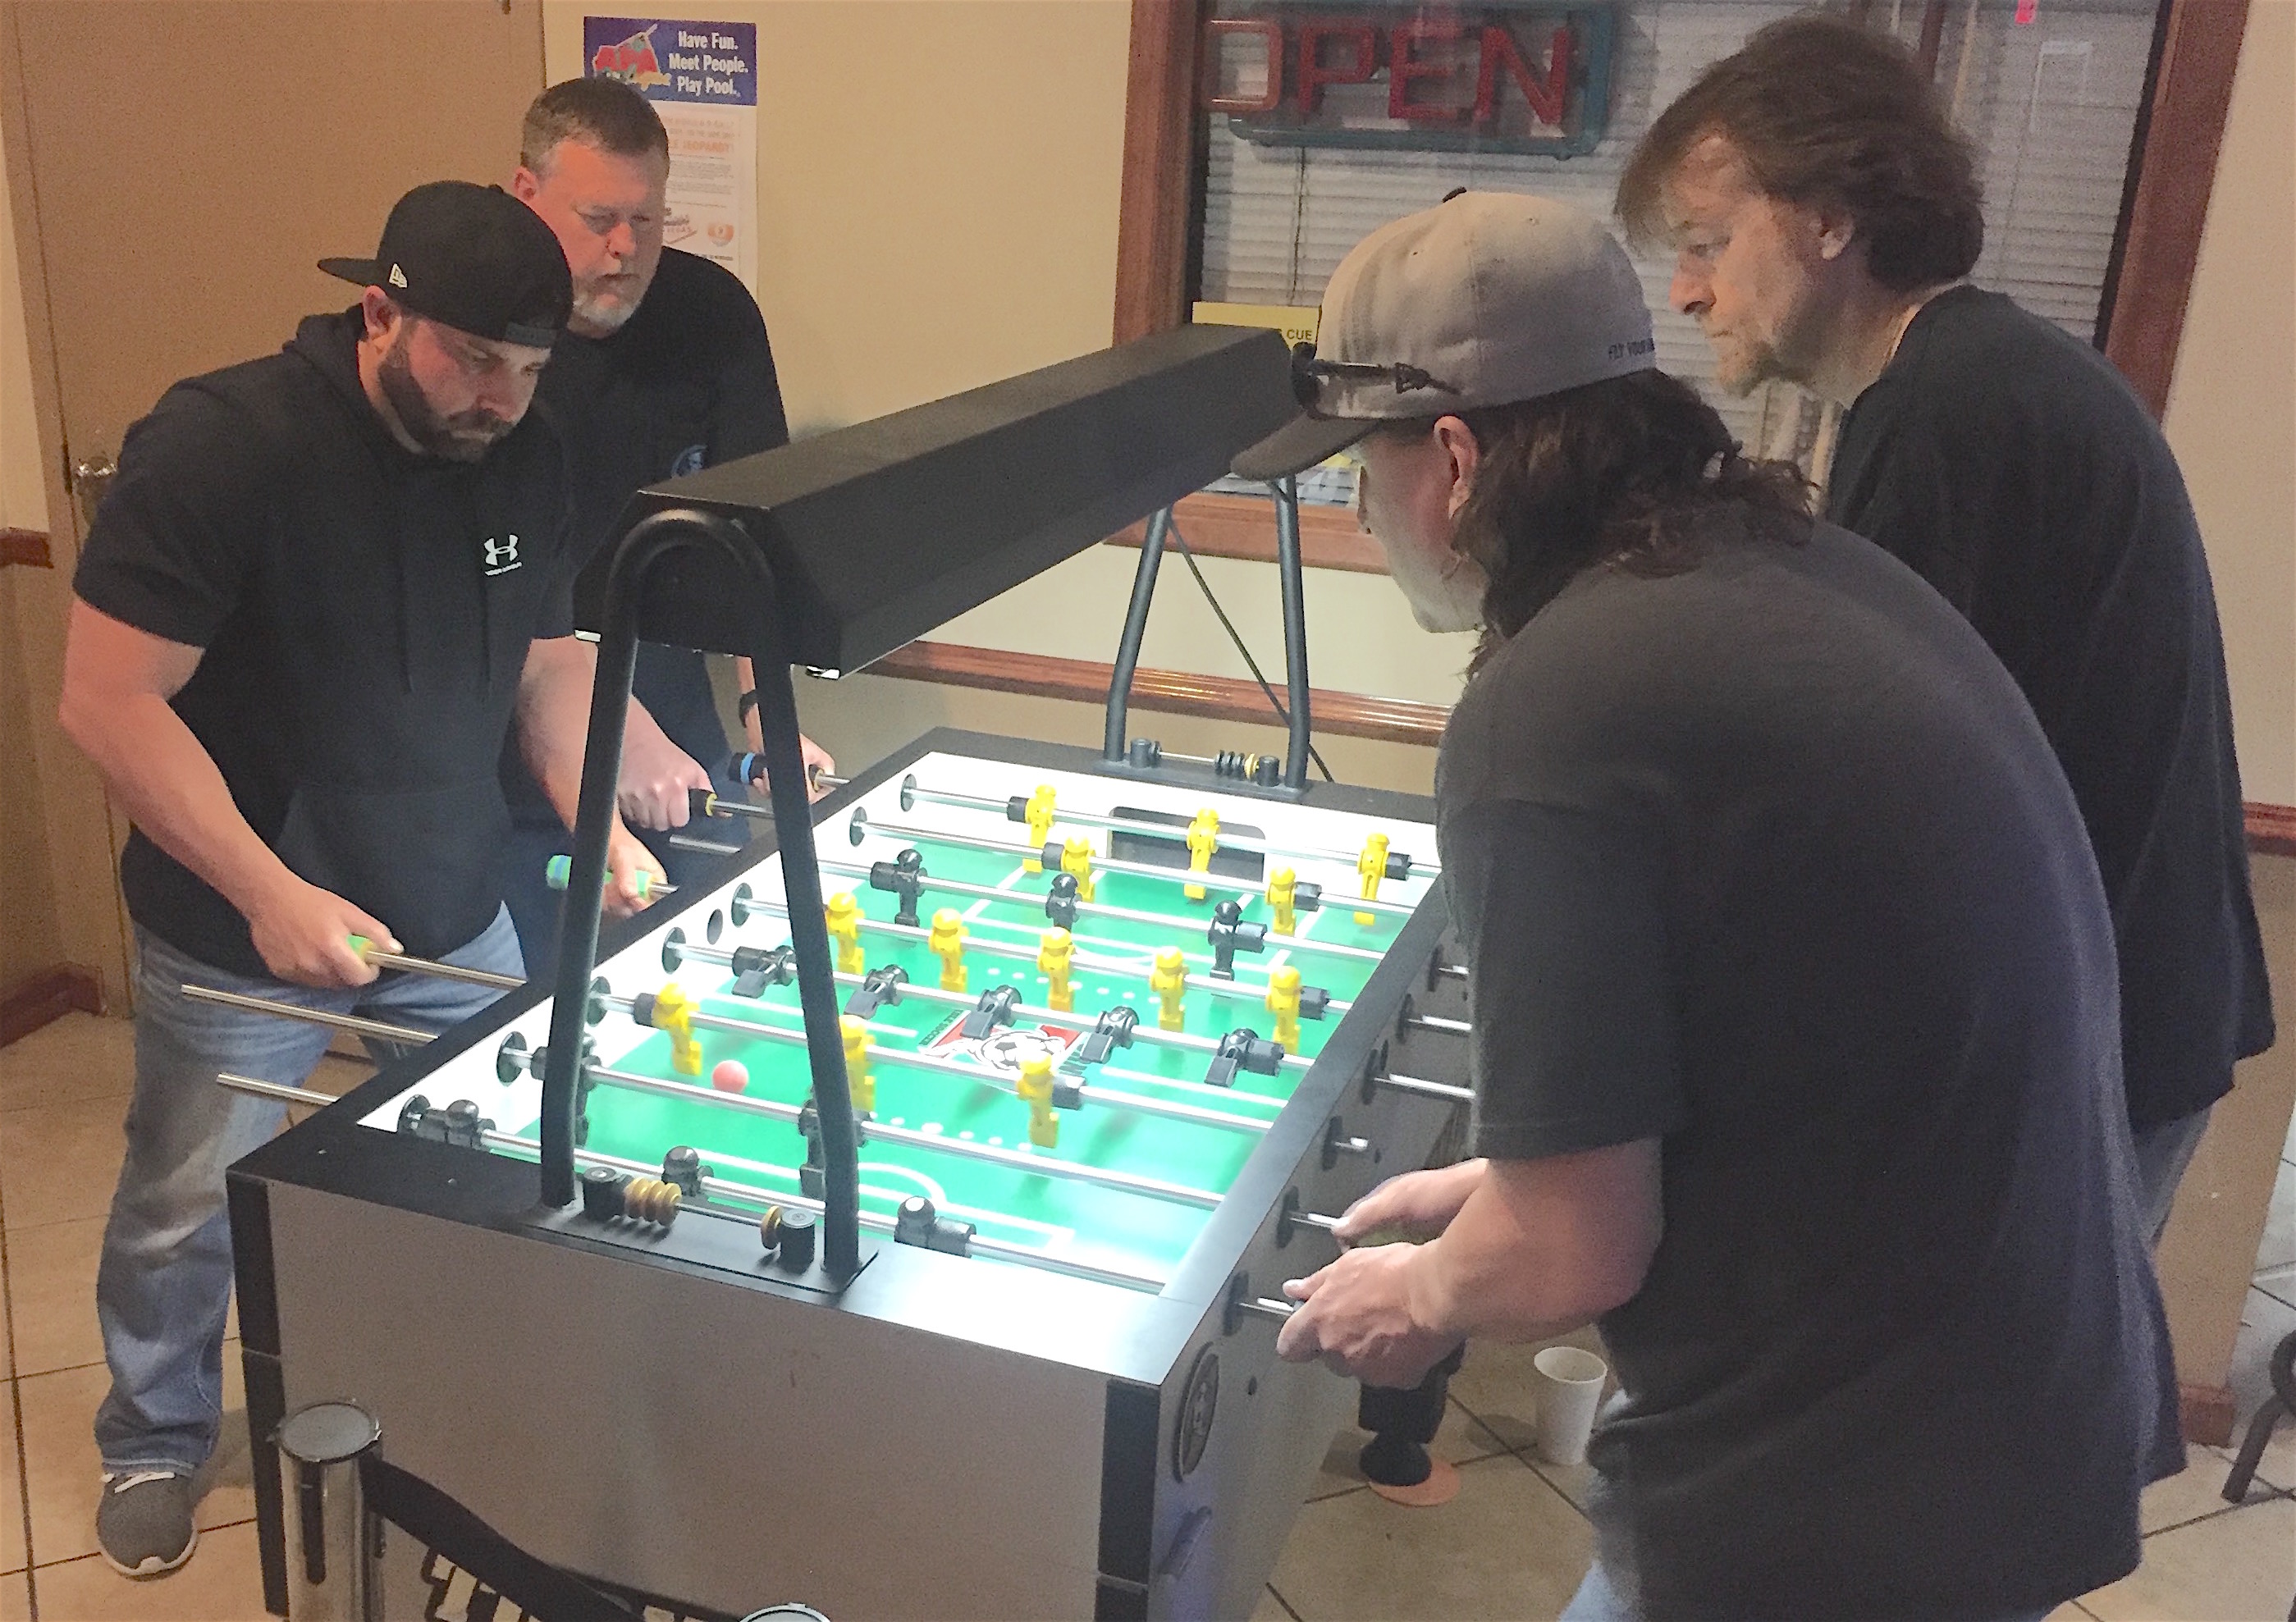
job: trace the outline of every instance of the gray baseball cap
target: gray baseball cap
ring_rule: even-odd
[[[1362,438],[1383,421],[1423,419],[1464,409],[1531,399],[1650,368],[1656,363],[1652,321],[1636,274],[1619,242],[1589,213],[1554,199],[1511,193],[1460,192],[1435,207],[1382,225],[1349,250],[1326,285],[1316,346],[1294,347],[1294,386],[1304,408],[1301,416],[1235,457],[1237,476],[1266,480],[1299,473]]]

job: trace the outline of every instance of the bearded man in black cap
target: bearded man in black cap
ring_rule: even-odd
[[[186,998],[187,982],[438,1030],[478,1012],[495,994],[438,979],[378,975],[357,942],[515,975],[521,958],[491,866],[509,826],[496,768],[512,720],[535,775],[570,823],[576,805],[594,654],[571,635],[564,452],[545,419],[527,411],[570,304],[570,272],[550,229],[500,189],[443,181],[411,191],[392,210],[375,258],[324,260],[320,267],[365,288],[356,307],[307,319],[283,353],[176,384],[131,431],[76,572],[60,719],[134,820],[120,875],[137,942],[136,1083],[95,1292],[112,1384],[94,1422],[105,1476],[96,1527],[103,1557],[127,1576],[152,1577],[183,1565],[194,1548],[193,1476],[214,1449],[221,1416],[221,1350],[233,1273],[222,1171],[276,1131],[283,1106],[223,1091],[219,1070],[291,1085],[308,1076],[327,1044],[325,1028]],[[629,912],[660,869],[619,824],[611,845],[610,909]]]

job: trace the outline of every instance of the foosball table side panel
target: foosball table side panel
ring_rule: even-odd
[[[1257,1314],[1237,1316],[1213,1311],[1175,1359],[1159,1396],[1157,1454],[1143,1465],[1156,1480],[1152,1561],[1143,1615],[1155,1618],[1245,1618],[1252,1613],[1335,1438],[1354,1417],[1360,1388],[1317,1364],[1286,1364],[1275,1356],[1278,1324]],[[1385,1071],[1398,1038],[1412,1042],[1400,1021],[1406,984],[1417,984],[1448,922],[1438,901],[1423,909],[1364,993],[1327,1054],[1332,1064],[1294,1103],[1317,1105],[1284,1122],[1267,1147],[1302,1147],[1286,1134],[1310,1127],[1303,1151],[1264,1179],[1248,1171],[1190,1260],[1230,1269],[1230,1288],[1247,1298],[1280,1296],[1282,1281],[1312,1273],[1338,1255],[1337,1242],[1319,1229],[1285,1220],[1287,1209],[1338,1213],[1387,1177],[1423,1167],[1461,1106],[1374,1085],[1364,1077]],[[1461,1085],[1466,1069],[1463,1041],[1421,1036],[1411,1062],[1424,1079]],[[1324,1128],[1336,1121],[1340,1135],[1363,1139],[1367,1153],[1326,1153]],[[1173,1288],[1193,1292],[1206,1283],[1192,1266]],[[1190,1445],[1191,1430],[1203,1433],[1200,1453]]]
[[[268,1199],[284,1410],[329,1399],[357,1402],[381,1422],[384,1457],[455,1496],[518,1546],[565,1569],[634,1591],[739,1615],[776,1600],[802,1599],[835,1618],[1078,1618],[1094,1613],[1109,1380],[1103,1376],[849,1311],[275,1182]]]

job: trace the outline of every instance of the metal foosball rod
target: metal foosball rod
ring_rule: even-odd
[[[1096,1075],[1121,1082],[1180,1091],[1225,1103],[1237,1099],[1281,1110],[1286,1099],[1128,1069],[1103,1062],[1093,1067]],[[686,956],[731,969],[734,953],[726,948],[693,945],[676,938],[664,945],[664,969],[673,972]],[[922,1000],[970,1010],[978,1008],[978,999],[904,980],[899,987],[902,999],[915,995]],[[1067,1028],[1078,1024],[1076,1013],[1014,1004],[1013,1013]],[[1152,1034],[1173,1044],[1218,1056],[1219,1044],[1209,1038],[1159,1031]],[[838,971],[833,977],[839,985],[860,990],[872,989],[872,976]],[[914,1036],[917,1034],[902,1028],[864,1020],[864,1028],[878,1033]],[[1313,1061],[1286,1054],[1283,1064],[1308,1067]],[[1132,1034],[1136,1042],[1152,1034],[1136,1027]],[[781,1004],[761,1004],[760,1008],[786,1012]]]
[[[1472,1022],[1438,1016],[1423,1015],[1415,1012],[1407,995],[1403,1005],[1403,1011],[1397,1022],[1398,1030],[1414,1030],[1456,1036],[1467,1036],[1472,1033]]]
[[[857,808],[849,820],[849,840],[857,846],[872,832],[902,840],[955,846],[1042,862],[1046,848],[871,818],[864,809]],[[1231,878],[1208,870],[1184,869],[1096,857],[1093,872],[1147,879],[1162,883],[1191,886],[1256,898],[1265,888],[1262,881]],[[1341,897],[1326,898],[1331,908],[1407,918],[1414,913],[1416,905],[1367,898]]]
[[[392,952],[378,947],[367,938],[355,933],[348,938],[352,952],[372,966],[503,990],[519,989],[527,982],[521,977]]]
[[[902,779],[900,808],[907,813],[919,802],[991,814],[1016,823],[1027,822],[1028,797],[1015,796],[1006,800],[923,788],[912,773]],[[1216,848],[1322,862],[1353,869],[1361,853],[1335,848],[1288,844],[1255,836],[1222,833],[1218,835]],[[1140,818],[1061,808],[1055,813],[1058,822],[1153,837],[1178,839],[1185,834],[1184,827]],[[1404,871],[1389,872],[1388,877],[1439,876],[1440,867],[1412,858],[1401,858],[1394,863]]]
[[[1213,995],[1265,1005],[1265,987],[1250,984],[1190,974],[1182,982],[1188,988],[1201,990]],[[920,926],[908,926],[862,917],[857,923],[862,931],[930,945],[930,930]],[[1037,951],[1026,947],[968,937],[965,950],[986,955],[1036,963]],[[1106,973],[1144,977],[1149,970],[1135,963],[1110,963],[1095,959],[1078,957],[1078,965]],[[788,910],[783,903],[751,897],[746,905],[750,911],[787,921]],[[1352,1003],[1332,1000],[1326,1007],[1343,1013],[1353,1006]]]
[[[1369,1077],[1371,1084],[1405,1093],[1456,1102],[1472,1102],[1475,1095],[1472,1088],[1390,1072]]]
[[[185,983],[180,986],[181,994],[193,1000],[330,1028],[345,1033],[407,1045],[425,1044],[434,1039],[434,1033],[350,1014],[316,1009]]]
[[[1165,1279],[1054,1256],[975,1233],[969,1238],[968,1253],[1156,1294],[1164,1287]],[[824,1203],[800,1193],[783,1193],[704,1174],[701,1180],[705,1192],[762,1207],[797,1208],[821,1214]],[[294,1105],[322,1108],[338,1102],[332,1094],[221,1071],[215,1079],[228,1090]],[[660,1168],[640,1161],[578,1147],[575,1157],[578,1165],[599,1166],[638,1176],[652,1176]],[[480,1135],[484,1147],[538,1157],[539,1141],[488,1128]],[[863,1210],[860,1225],[890,1236],[897,1230],[894,1219]]]
[[[1168,1282],[1161,1277],[1058,1257],[1011,1242],[981,1236],[977,1232],[967,1237],[965,1256],[984,1256],[1065,1275],[1159,1294]],[[807,1209],[818,1214],[824,1210],[823,1201],[800,1193],[783,1193],[705,1173],[699,1178],[704,1192],[713,1197],[760,1205]],[[578,1158],[643,1176],[659,1169],[641,1162],[579,1151]],[[859,1214],[861,1226],[890,1236],[898,1233],[895,1219],[863,1209]],[[706,1147],[700,1153],[710,1157]]]
[[[896,1143],[929,1152],[998,1165],[1011,1170],[1078,1183],[1202,1209],[1217,1208],[1222,1197],[1212,1192],[1140,1175],[1103,1169],[1026,1152],[873,1121],[867,1123],[864,1134],[869,1140]],[[763,1116],[796,1125],[803,1113],[800,1107],[650,1077],[594,1063],[584,1066],[586,1073],[598,1081],[620,1088]]]
[[[1133,1041],[1218,1057],[1221,1044],[1218,1039],[1143,1025],[1135,1029]],[[675,930],[663,946],[664,968],[674,972],[679,961],[687,957],[732,969],[734,954],[731,949],[687,942]],[[978,997],[905,980],[900,996],[969,1011],[978,1006]],[[1075,1026],[1081,1017],[1074,1011],[1015,1002],[1008,1012],[1015,1018],[1066,1028]],[[1305,1071],[1314,1061],[1310,1058],[1287,1053],[1281,1061],[1283,1068]],[[840,971],[835,976],[839,984],[858,987],[866,985],[866,975]],[[884,931],[901,931],[911,938],[926,937],[930,931],[890,924],[882,926]],[[1011,955],[1034,964],[1035,954],[1017,948],[996,955]],[[968,939],[968,947],[993,947],[1002,944]],[[752,903],[762,910],[770,904]]]
[[[562,892],[568,888],[571,873],[571,856],[562,854],[548,857],[545,870],[545,883],[551,889]],[[680,886],[664,881],[656,882],[649,872],[642,869],[638,872],[636,898],[643,904],[650,903],[652,899],[676,894]]]
[[[1087,1094],[1095,1103],[1117,1110],[1218,1129],[1256,1135],[1267,1133],[1271,1123],[1250,1118],[1127,1093],[1095,1085]],[[981,1068],[871,1044],[865,1050],[867,1059],[896,1067],[939,1075],[1017,1096],[1017,1085]],[[780,1044],[803,1045],[803,1035],[731,1017],[694,1012],[685,1016],[693,1027]],[[595,996],[602,1009],[631,1014],[636,999],[606,994]],[[905,997],[921,988],[904,986]],[[959,998],[962,1006],[973,1007],[972,1001]],[[709,1097],[731,1096],[711,1092]]]
[[[1078,900],[1071,903],[1078,917],[1094,916],[1199,932],[1204,924],[1201,918],[1183,914],[1163,913]],[[920,872],[918,889],[1001,902],[1035,904],[1045,899],[1035,893],[945,880]],[[1375,950],[1315,940],[1295,934],[1271,937],[1282,942],[1283,950],[1300,951],[1377,963],[1384,956]],[[870,881],[874,878],[872,865],[823,861],[819,864],[824,872]],[[1355,905],[1352,901],[1327,903],[1337,910]],[[1095,872],[1107,871],[1103,864],[1095,864]],[[1191,957],[1201,959],[1204,954],[1190,953]]]

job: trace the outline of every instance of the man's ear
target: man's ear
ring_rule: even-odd
[[[512,195],[530,206],[535,202],[542,188],[540,179],[527,167],[521,163],[514,171],[509,188]]]
[[[1437,420],[1433,429],[1433,439],[1447,459],[1449,485],[1447,496],[1447,513],[1456,518],[1471,495],[1480,460],[1480,448],[1472,430],[1460,416],[1447,415]]]
[[[365,324],[365,336],[369,340],[381,342],[390,340],[405,316],[404,313],[382,289],[370,285],[363,293],[360,304]]]
[[[1807,210],[1808,217],[1820,258],[1829,261],[1839,259],[1857,238],[1856,221],[1846,210],[1837,207]]]

